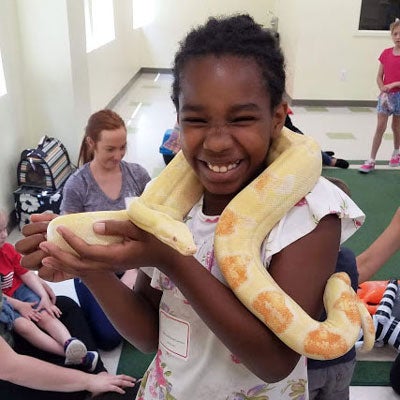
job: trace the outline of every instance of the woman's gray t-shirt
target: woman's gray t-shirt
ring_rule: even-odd
[[[120,195],[114,200],[105,195],[95,180],[90,170],[89,163],[85,164],[69,177],[63,189],[63,197],[61,205],[61,214],[95,211],[122,210],[126,208],[126,200],[132,197],[141,195],[146,185],[151,180],[147,170],[138,164],[121,161],[122,185]]]

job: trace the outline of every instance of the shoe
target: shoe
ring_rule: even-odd
[[[339,168],[346,169],[349,167],[349,163],[346,160],[342,159],[336,159],[335,165],[334,166]]]
[[[389,166],[392,167],[398,167],[400,164],[400,154],[395,155],[397,156],[392,156],[391,160],[390,158]]]
[[[332,151],[325,151],[326,154],[332,157],[332,155],[333,157],[335,153]]]
[[[87,348],[83,342],[76,338],[72,337],[64,343],[65,355],[65,365],[77,365],[82,363],[82,359],[86,356],[87,352]]]
[[[88,351],[87,353],[82,360],[82,365],[85,369],[85,370],[89,372],[93,372],[95,369],[97,365],[98,359],[99,357],[98,352],[94,351]]]
[[[375,162],[367,161],[365,161],[363,165],[359,168],[359,172],[367,174],[375,169]]]

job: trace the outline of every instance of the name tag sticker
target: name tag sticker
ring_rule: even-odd
[[[167,313],[163,310],[160,310],[160,344],[167,350],[178,358],[186,360],[188,357],[189,341],[190,327],[189,323],[185,321],[175,317]]]

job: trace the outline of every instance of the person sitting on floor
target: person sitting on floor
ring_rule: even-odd
[[[65,365],[82,364],[89,370],[94,370],[98,357],[98,352],[88,352],[84,342],[72,336],[66,327],[59,321],[60,311],[51,301],[38,276],[34,273],[22,267],[20,263],[21,256],[10,243],[6,242],[8,235],[7,227],[8,219],[6,212],[0,208],[0,287],[4,298],[3,310],[0,315],[0,320],[11,326],[13,330],[37,347],[52,353],[65,356]]]
[[[101,398],[105,400],[112,400],[115,393],[118,393],[118,400],[132,399],[137,390],[135,386],[135,379],[124,374],[118,375],[108,374],[100,358],[94,371],[90,373],[71,368],[63,367],[64,362],[63,357],[43,351],[34,347],[21,336],[9,330],[6,324],[0,321],[0,355],[1,359],[0,368],[0,399],[59,400],[84,400],[88,398],[88,392],[94,396],[103,393]],[[76,334],[84,338],[89,348],[94,348],[90,333],[81,310],[74,300],[64,296],[55,297],[50,287],[44,282],[42,282],[58,309],[62,311],[63,322]],[[4,304],[1,291],[0,293],[0,313]]]

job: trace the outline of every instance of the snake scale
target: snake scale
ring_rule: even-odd
[[[364,336],[363,350],[368,351],[373,347],[375,336],[373,322],[366,308],[351,287],[348,275],[344,273],[333,274],[328,280],[324,294],[324,303],[328,318],[321,323],[313,319],[277,285],[260,260],[260,248],[264,239],[279,220],[314,187],[321,173],[321,156],[319,147],[314,140],[306,136],[294,134],[284,127],[281,134],[273,140],[268,153],[267,168],[229,203],[219,218],[214,239],[214,249],[218,264],[229,286],[241,302],[288,346],[298,353],[310,358],[323,360],[337,358],[350,350],[356,341],[362,327]],[[92,229],[93,222],[108,219],[129,220],[185,255],[195,254],[196,248],[191,233],[183,222],[185,216],[202,195],[203,187],[180,151],[156,179],[151,182],[140,197],[136,197],[126,210],[70,214],[58,217],[49,224],[47,238],[68,251],[72,250],[55,230],[57,226],[64,225],[91,244],[107,244],[120,241],[118,237],[96,235]]]

